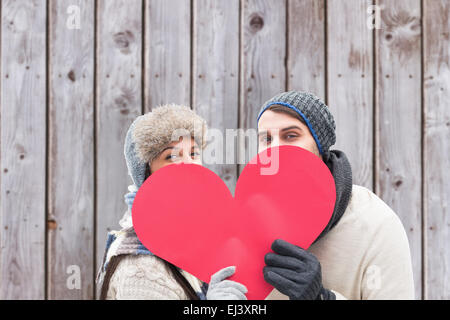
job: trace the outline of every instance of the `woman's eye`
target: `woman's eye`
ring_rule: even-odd
[[[191,155],[192,158],[196,158],[196,157],[200,156],[200,153],[196,152],[192,152]]]
[[[264,136],[266,137],[262,137],[261,140],[263,142],[267,143],[271,141],[271,137],[269,136]]]
[[[176,155],[170,154],[164,159],[169,160],[174,160],[178,157]]]
[[[286,135],[286,138],[289,139],[295,138],[299,136],[297,135],[291,134],[293,135]]]

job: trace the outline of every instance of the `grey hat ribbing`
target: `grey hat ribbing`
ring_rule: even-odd
[[[128,170],[128,173],[131,177],[135,186],[139,188],[141,186],[145,179],[147,168],[147,164],[145,161],[141,161],[137,155],[136,147],[136,143],[133,139],[133,134],[136,123],[136,119],[130,126],[128,130],[125,138],[124,149],[124,153]]]
[[[336,127],[334,119],[328,108],[322,100],[310,93],[294,91],[289,91],[278,94],[264,103],[258,115],[257,120],[258,121],[263,113],[272,105],[283,105],[297,112],[303,119],[306,123],[318,147],[320,154],[322,155],[327,152],[332,145],[336,142],[336,136],[335,131]]]

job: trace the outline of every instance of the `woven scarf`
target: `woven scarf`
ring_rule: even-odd
[[[333,150],[326,152],[323,156],[323,160],[329,169],[335,181],[336,199],[334,210],[330,219],[327,225],[320,235],[316,240],[316,241],[321,238],[327,233],[337,224],[344,213],[347,207],[351,197],[352,187],[352,169],[345,153],[339,150]]]

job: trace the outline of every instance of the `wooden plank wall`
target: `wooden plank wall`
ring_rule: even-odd
[[[193,11],[192,50],[193,54],[192,87],[192,106],[196,112],[205,118],[211,128],[215,128],[216,134],[210,129],[212,142],[210,148],[217,148],[222,145],[222,164],[207,165],[207,167],[217,173],[233,193],[237,180],[237,166],[234,162],[235,148],[226,148],[225,142],[229,139],[223,139],[222,134],[226,129],[238,129],[239,77],[239,46],[240,22],[239,10],[240,4],[238,0],[221,1],[193,0]],[[204,153],[211,152],[209,148]],[[216,17],[211,20],[211,16]]]
[[[128,127],[137,116],[162,103],[179,103],[191,106],[216,130],[243,128],[243,135],[226,137],[249,147],[244,130],[256,127],[256,116],[262,103],[275,94],[287,90],[304,90],[313,92],[327,102],[336,119],[338,140],[335,147],[346,152],[352,164],[355,183],[373,190],[399,215],[407,233],[411,249],[417,299],[450,299],[450,220],[448,211],[450,154],[450,101],[449,22],[450,4],[448,0],[251,0],[210,1],[204,0],[2,0],[0,12],[0,299],[96,299],[95,274],[101,264],[107,231],[118,228],[118,222],[127,208],[122,198],[131,183],[123,156],[123,142]],[[236,149],[224,146],[223,154],[234,163],[209,165],[233,191],[244,159],[236,159]],[[373,5],[380,7],[380,29],[369,28]],[[247,150],[246,160],[256,151]]]
[[[136,117],[142,114],[143,104],[143,96],[142,91],[143,85],[143,0],[100,0],[97,5],[97,46],[96,81],[97,85],[96,94],[96,170],[96,239],[95,272],[102,261],[105,248],[106,232],[117,228],[117,224],[127,207],[122,199],[124,194],[127,190],[128,175],[126,163],[123,156],[123,141],[129,125]]]
[[[423,24],[423,72],[422,76],[423,84],[423,125],[424,129],[423,142],[423,182],[424,192],[423,196],[424,246],[424,263],[426,272],[424,274],[424,289],[426,297],[432,299],[450,298],[450,281],[447,273],[450,268],[449,247],[450,239],[450,212],[449,208],[450,180],[450,93],[449,89],[450,75],[450,2],[445,0],[428,1],[422,4]]]
[[[421,129],[421,43],[420,0],[402,0],[400,1],[378,1],[378,5],[383,7],[381,14],[382,19],[381,28],[376,34],[376,84],[377,118],[376,137],[377,141],[376,152],[377,173],[375,184],[375,189],[382,199],[387,202],[396,213],[400,216],[408,236],[412,253],[412,258],[415,280],[416,294],[419,295],[422,281],[422,249],[421,245],[422,239],[421,191],[422,187],[421,166],[421,130],[410,130],[414,128]]]
[[[48,281],[47,286],[48,299],[92,299],[93,288],[92,277],[94,270],[93,260],[94,254],[94,195],[94,118],[94,9],[93,2],[62,0],[49,1],[49,50],[48,54],[49,76],[49,112],[48,199],[48,219],[49,223],[47,257]],[[67,27],[66,10],[71,5],[76,5],[79,9],[81,32]],[[80,289],[68,290],[66,283],[71,266],[78,266],[81,276]]]
[[[328,0],[327,10],[327,103],[334,112],[337,130],[337,137],[336,148],[344,150],[348,156],[352,165],[354,181],[358,184],[372,189],[373,173],[373,67],[372,44],[373,31],[366,27],[367,15],[367,8],[371,5],[371,1],[350,0],[350,1]]]
[[[46,77],[46,4],[42,1],[34,3],[30,2],[1,1],[1,61],[0,144],[1,148],[0,159],[1,170],[0,193],[0,242],[0,299],[41,299],[45,298],[46,216]]]

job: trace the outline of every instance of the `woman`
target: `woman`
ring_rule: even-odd
[[[201,164],[201,151],[205,146],[206,122],[187,107],[176,105],[165,105],[137,118],[130,127],[126,135],[124,151],[129,174],[135,184],[129,187],[130,192],[124,197],[129,208],[120,222],[122,229],[118,231],[113,231],[109,233],[102,266],[99,271],[96,282],[101,283],[100,299],[169,299],[182,300],[189,299],[196,300],[200,299],[216,300],[220,299],[245,300],[247,290],[244,285],[225,279],[233,274],[235,270],[233,266],[220,270],[212,276],[209,286],[187,272],[154,255],[141,244],[134,231],[131,218],[131,208],[136,192],[148,176],[162,167],[179,162]]]

